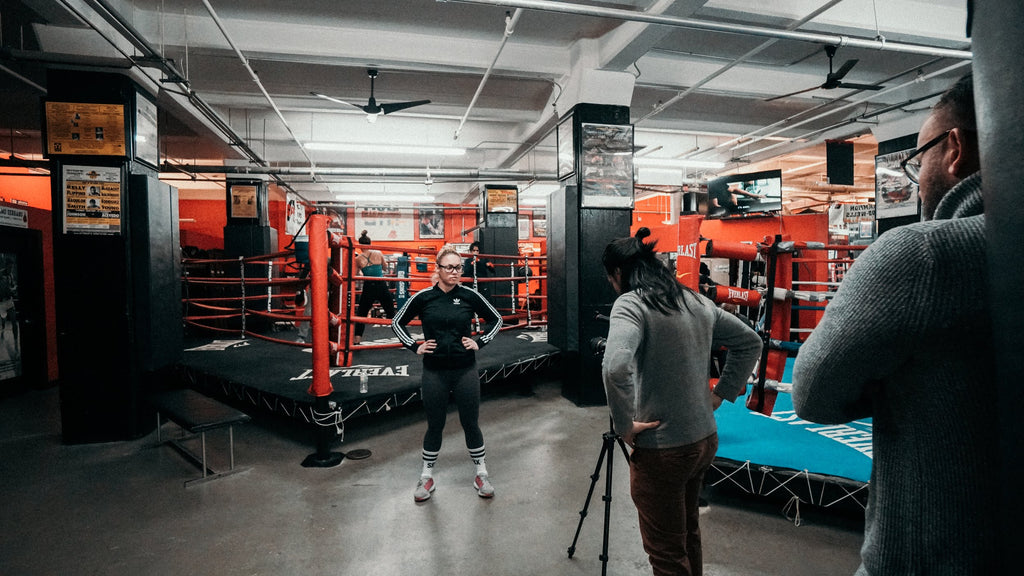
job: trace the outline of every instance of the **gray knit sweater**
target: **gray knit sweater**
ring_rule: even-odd
[[[793,403],[799,417],[831,425],[865,417],[873,418],[873,462],[860,575],[996,575],[997,496],[1002,478],[997,467],[998,442],[992,393],[993,363],[989,300],[986,291],[986,261],[980,173],[956,185],[939,203],[934,220],[901,227],[885,233],[857,259],[817,327],[800,350],[794,369]]]
[[[743,389],[761,352],[761,339],[753,330],[735,316],[716,307],[712,301],[693,293],[684,294],[690,311],[666,315],[646,307],[637,291],[631,291],[617,297],[611,312],[609,333],[603,364],[603,377],[614,428],[621,435],[630,430],[633,421],[645,422],[660,421],[660,426],[637,435],[635,445],[644,448],[667,448],[692,444],[716,432],[709,387],[710,352],[720,346],[727,346],[728,354],[715,392],[725,400],[733,401]]]

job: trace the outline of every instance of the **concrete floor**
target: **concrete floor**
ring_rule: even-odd
[[[187,488],[182,483],[199,472],[168,446],[155,446],[155,433],[139,440],[104,444],[62,445],[57,389],[35,390],[0,401],[0,575],[323,575],[600,575],[604,477],[600,481],[572,559],[567,557],[608,423],[606,407],[578,407],[561,397],[559,383],[542,379],[527,396],[511,385],[490,386],[481,409],[490,472],[498,495],[492,500],[480,499],[470,485],[473,475],[456,414],[451,411],[435,478],[438,488],[430,502],[415,504],[412,495],[420,468],[420,444],[425,425],[419,407],[347,422],[342,451],[369,448],[373,456],[320,470],[299,465],[314,449],[309,428],[263,415],[235,429],[236,466],[252,466],[252,470]],[[852,574],[858,565],[862,519],[804,507],[800,527],[783,517],[781,503],[751,499],[713,488],[702,518],[707,576],[819,576]],[[650,575],[629,493],[625,459],[615,453],[608,575]],[[226,434],[216,430],[207,440],[214,467],[224,467]]]

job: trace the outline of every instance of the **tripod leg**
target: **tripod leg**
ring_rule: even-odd
[[[616,437],[617,442],[628,464],[630,460],[630,455],[622,438],[620,437]]]
[[[621,445],[622,440],[613,434],[610,433],[605,435],[605,449],[609,454],[607,462],[605,493],[603,497],[605,504],[604,517],[602,553],[600,557],[602,564],[602,576],[607,574],[609,535],[611,513],[613,468],[614,442],[616,438]]]
[[[568,549],[568,557],[572,558],[575,552],[576,546],[584,520],[585,520],[590,503],[595,489],[596,484],[600,477],[600,472],[602,464],[607,454],[610,453],[608,441],[604,441],[594,472],[590,477],[591,481],[590,487],[583,507],[579,513],[580,517],[576,531],[572,543]]]

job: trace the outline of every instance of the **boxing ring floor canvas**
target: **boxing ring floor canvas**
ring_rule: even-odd
[[[255,338],[229,337],[186,337],[182,361],[179,365],[188,384],[211,395],[232,400],[244,409],[250,407],[314,423],[313,403],[315,399],[308,391],[312,381],[312,349],[278,344]],[[355,346],[351,367],[331,367],[330,379],[333,389],[330,399],[338,405],[342,422],[354,416],[383,412],[418,400],[423,359],[405,348],[361,350]],[[547,343],[547,332],[542,330],[512,329],[500,333],[492,342],[476,354],[482,384],[542,369],[553,362],[560,351]],[[367,326],[363,341],[367,344],[398,343],[390,326]],[[366,374],[367,392],[360,392],[360,376]]]
[[[822,506],[854,502],[863,507],[866,501],[872,462],[872,420],[866,419],[840,425],[824,425],[805,421],[795,415],[790,393],[779,392],[771,417],[746,409],[742,396],[736,403],[723,403],[716,413],[719,438],[719,446],[715,462],[706,480],[708,484],[734,486],[753,494],[798,497],[803,501]],[[792,382],[792,359],[789,359],[783,381]]]

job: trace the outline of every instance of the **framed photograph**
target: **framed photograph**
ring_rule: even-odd
[[[256,219],[258,215],[257,210],[257,196],[258,186],[254,185],[229,183],[229,192],[231,200],[230,205],[230,218],[237,218]]]
[[[518,222],[518,240],[527,240],[530,238],[531,226],[530,218],[526,217],[519,217]]]
[[[581,128],[582,150],[581,168],[582,172],[580,202],[581,207],[632,208],[634,204],[633,177],[633,127],[629,125],[585,124]]]
[[[556,133],[557,163],[557,179],[562,180],[575,175],[575,162],[573,132],[573,118],[570,114],[559,123]]]
[[[421,209],[419,212],[419,238],[424,239],[439,239],[444,238],[444,214],[442,210],[438,209]]]
[[[547,227],[547,218],[541,219],[534,218],[532,222],[533,222],[533,236],[538,237],[546,237]]]
[[[918,186],[910,181],[900,166],[901,162],[909,156],[913,149],[875,156],[876,189],[875,194],[875,219],[882,219],[906,216],[919,215],[919,203]]]

